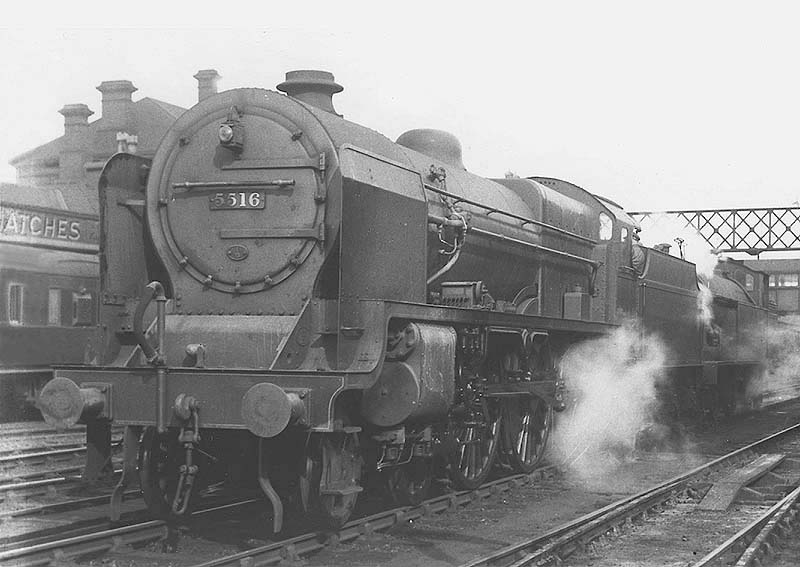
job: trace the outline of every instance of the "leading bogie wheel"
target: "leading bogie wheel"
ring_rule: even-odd
[[[160,434],[154,426],[145,427],[140,438],[138,458],[138,465],[140,484],[144,500],[149,511],[158,518],[167,519],[172,515],[172,505],[180,477],[180,469],[182,453],[177,442],[177,434],[173,430]]]
[[[304,458],[304,469],[301,473],[299,481],[300,500],[302,511],[309,522],[323,529],[336,529],[345,524],[353,512],[359,493],[362,489],[360,485],[362,463],[356,434],[346,433],[335,433],[331,434],[313,434],[308,441]]]
[[[432,481],[433,467],[431,458],[417,457],[407,463],[389,468],[383,473],[391,502],[395,505],[406,506],[417,506],[429,497]]]
[[[544,453],[552,424],[553,416],[553,409],[540,397],[533,395],[527,396],[516,396],[506,401],[504,405],[503,430],[504,449],[513,470],[518,473],[531,473],[541,460]]]

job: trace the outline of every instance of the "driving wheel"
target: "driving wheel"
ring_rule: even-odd
[[[543,456],[552,423],[553,413],[552,407],[539,397],[534,395],[528,396],[516,396],[508,400],[504,405],[505,414],[503,422],[505,450],[511,466],[515,472],[528,474],[533,471]]]

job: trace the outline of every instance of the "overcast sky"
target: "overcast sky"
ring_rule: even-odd
[[[86,103],[100,117],[100,94],[95,87],[105,80],[128,79],[138,88],[133,99],[149,96],[186,107],[196,103],[196,70],[215,67],[222,76],[220,89],[248,86],[275,88],[287,70],[306,68],[330,70],[346,90],[333,98],[338,112],[393,139],[408,129],[426,127],[449,130],[462,141],[466,168],[483,176],[501,176],[509,169],[522,176],[543,175],[564,178],[616,201],[631,211],[740,206],[788,206],[800,198],[796,156],[800,147],[799,8],[788,2],[528,2],[525,9],[499,2],[482,2],[483,10],[473,10],[470,3],[453,3],[448,9],[432,2],[296,3],[296,10],[281,2],[257,2],[216,3],[207,9],[196,2],[191,10],[145,2],[72,4],[58,13],[28,4],[4,24],[33,27],[0,30],[3,84],[0,88],[0,180],[14,182],[14,169],[6,164],[12,157],[63,134],[63,118],[57,111],[68,103]],[[246,29],[218,29],[222,26],[258,26]],[[131,29],[103,28],[123,23]]]

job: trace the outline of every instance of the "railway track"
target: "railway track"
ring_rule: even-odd
[[[18,437],[56,435],[68,435],[85,434],[85,425],[76,425],[65,430],[59,430],[40,421],[41,422],[18,422],[0,423],[0,443],[4,440]]]
[[[461,567],[518,567],[562,564],[573,553],[586,550],[595,542],[607,535],[620,533],[628,525],[661,511],[680,495],[690,498],[696,498],[697,494],[692,494],[692,483],[705,482],[708,476],[726,466],[751,460],[754,455],[791,436],[800,434],[800,423],[725,455],[658,485],[613,503],[554,529],[544,534],[494,552],[465,564]],[[722,558],[729,561],[731,553],[742,552],[743,542],[748,553],[753,557],[763,553],[765,543],[770,545],[777,531],[764,532],[768,526],[780,526],[785,531],[788,518],[792,517],[798,498],[798,490],[794,490],[785,498],[755,519],[739,534],[723,543],[702,562],[696,565],[713,565]]]
[[[798,503],[800,499],[800,486],[791,492],[730,538],[718,546],[693,566],[704,567],[722,564],[743,567],[754,565],[759,565],[774,551],[780,540],[785,538],[795,528],[800,510]]]
[[[67,493],[84,488],[86,482],[81,478],[82,466],[64,468],[54,471],[31,473],[31,476],[40,478],[17,479],[13,481],[0,484],[0,503],[17,502],[24,501],[27,505],[29,500],[39,497],[51,498],[63,493]],[[0,518],[40,512],[43,506],[35,504],[22,507],[7,506],[7,510],[0,506]],[[116,482],[122,469],[117,469],[108,479],[102,483],[109,491],[114,487],[108,482]]]
[[[57,448],[44,450],[40,447],[32,447],[19,450],[12,450],[0,452],[0,470],[8,470],[16,467],[25,466],[35,466],[49,462],[70,460],[84,455],[86,450],[86,446],[83,442],[75,443],[65,444]]]
[[[46,468],[69,462],[81,463],[86,454],[86,445],[82,441],[62,445],[52,448],[44,449],[37,447],[0,451],[0,483],[4,484],[14,479],[34,480],[37,476],[41,478],[51,472]],[[112,452],[121,448],[122,438],[112,440]],[[55,469],[56,473],[62,472],[62,469]],[[70,468],[77,468],[77,464]]]
[[[86,454],[86,445],[80,442],[45,450],[36,447],[0,452],[0,518],[5,518],[44,511],[61,502],[75,499],[75,491],[84,492],[86,486],[81,477]],[[105,492],[111,491],[108,482],[120,472],[116,470],[114,475],[89,487],[89,492],[97,492],[95,485],[107,487]],[[113,444],[112,449],[117,449],[122,445],[120,440]]]
[[[516,475],[490,482],[476,490],[451,493],[428,500],[419,506],[397,508],[362,517],[350,522],[337,532],[309,533],[297,536],[212,562],[207,565],[226,565],[239,564],[239,555],[243,558],[250,557],[254,564],[275,564],[287,559],[298,559],[321,549],[330,544],[347,542],[366,534],[388,529],[394,525],[467,505],[476,501],[507,492],[515,487],[533,482],[545,474],[551,474],[552,467],[546,467],[527,475]],[[47,534],[32,534],[7,546],[7,550],[0,552],[0,564],[19,566],[48,565],[91,554],[101,553],[127,545],[137,545],[158,540],[165,540],[170,537],[170,527],[166,522],[158,521],[137,522],[123,527],[111,527],[104,521],[98,520],[92,532],[92,526],[82,526],[79,534],[70,533],[68,537],[48,538]],[[213,507],[192,513],[193,519],[213,513],[227,512],[235,508],[260,502],[260,498]]]
[[[32,450],[30,448],[45,448],[79,443],[86,438],[86,428],[82,425],[76,425],[65,430],[60,430],[39,422],[0,424],[0,455],[8,455],[16,451]],[[112,426],[112,434],[115,438],[121,435],[124,428],[120,426]]]
[[[615,502],[552,530],[543,535],[497,551],[468,563],[470,567],[547,564],[561,561],[577,551],[583,550],[602,537],[666,507],[679,496],[695,498],[699,487],[708,486],[709,477],[725,469],[752,459],[755,454],[800,432],[800,425],[796,425],[734,451],[660,484]],[[452,493],[430,499],[418,506],[392,509],[353,520],[336,533],[307,533],[202,563],[202,567],[220,567],[228,565],[267,565],[299,560],[317,552],[329,545],[351,541],[363,536],[388,529],[399,524],[468,505],[509,491],[538,479],[553,469],[541,469],[530,475],[517,475],[490,482],[475,491]],[[89,553],[102,553],[128,545],[170,538],[169,526],[161,522],[139,522],[128,526],[100,529],[95,533],[83,533],[66,539],[50,540],[41,537],[34,543],[21,542],[0,554],[0,563],[14,565],[46,565],[57,560],[76,559]],[[771,544],[773,536],[763,533],[763,529],[772,524],[785,531],[788,520],[772,520],[779,511],[786,518],[791,517],[798,496],[794,491],[794,505],[783,501],[770,507],[774,514],[753,522],[756,527],[749,530],[750,541],[745,544],[728,542],[728,548],[722,554],[762,541]]]

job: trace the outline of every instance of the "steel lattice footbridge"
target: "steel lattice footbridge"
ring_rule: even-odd
[[[633,212],[629,213],[645,229],[663,215],[674,217],[685,223],[685,226],[694,228],[717,252],[743,252],[753,255],[757,255],[763,252],[784,251],[800,251],[800,207],[772,207],[768,208],[743,208],[665,211],[661,212]]]

